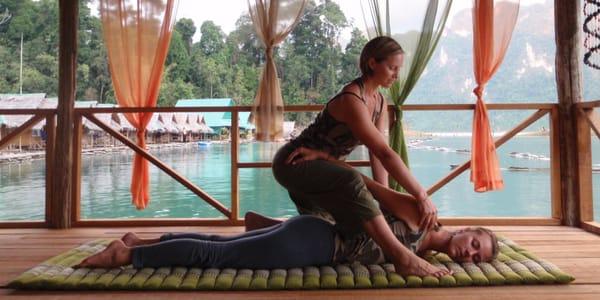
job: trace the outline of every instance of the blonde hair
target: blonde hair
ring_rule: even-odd
[[[369,66],[369,61],[372,57],[376,62],[380,62],[384,60],[393,55],[400,54],[404,54],[404,51],[398,42],[396,42],[393,38],[386,36],[380,36],[370,40],[363,48],[360,56],[359,65],[360,70],[363,75],[372,75],[373,71]]]
[[[487,228],[481,227],[475,227],[471,229],[477,231],[481,233],[485,233],[489,235],[491,240],[492,246],[492,255],[490,259],[491,260],[495,259],[498,256],[499,250],[498,238],[494,232]]]

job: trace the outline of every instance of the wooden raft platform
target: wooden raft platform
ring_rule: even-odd
[[[489,287],[391,289],[295,291],[251,292],[142,291],[138,292],[115,291],[17,291],[6,288],[7,283],[24,271],[49,258],[77,246],[86,241],[101,238],[117,238],[129,231],[140,233],[142,237],[154,237],[165,232],[197,232],[231,234],[243,231],[243,227],[165,227],[79,228],[64,230],[36,229],[0,229],[0,298],[5,299],[15,298],[26,299],[145,299],[279,299],[330,299],[334,298],[349,299],[473,299],[564,299],[600,299],[600,236],[576,228],[560,226],[488,226],[498,233],[511,239],[541,257],[555,264],[560,268],[576,277],[575,281],[568,285],[509,286]]]

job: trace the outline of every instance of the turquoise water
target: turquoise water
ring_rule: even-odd
[[[514,151],[532,153],[541,156],[549,157],[549,141],[547,137],[516,137],[498,150],[505,186],[502,191],[475,194],[467,171],[433,195],[432,199],[438,207],[441,216],[550,216],[550,184],[549,161],[518,158],[508,155]],[[81,216],[86,219],[103,218],[151,218],[155,217],[214,218],[224,217],[220,213],[156,167],[151,166],[151,199],[148,208],[138,211],[130,203],[129,186],[131,175],[131,154],[112,153],[84,156],[82,170]],[[156,156],[225,205],[230,208],[230,146],[226,144],[214,144],[203,149],[192,145],[188,147],[152,151]],[[15,165],[0,165],[0,220],[44,219],[44,161],[34,161]],[[442,137],[425,141],[409,149],[411,168],[420,183],[427,187],[435,183],[449,172],[451,164],[460,164],[471,157],[467,154],[455,152],[456,149],[469,149],[470,137]],[[296,211],[285,190],[274,181],[270,169],[240,169],[240,216],[250,209],[272,216],[293,216]],[[240,145],[240,162],[269,161],[281,144],[249,143]],[[600,203],[600,174],[594,174],[593,179],[595,203]],[[600,164],[600,145],[594,138],[593,159],[595,165]],[[351,159],[367,159],[367,151],[361,146],[351,155]],[[536,171],[510,171],[511,167],[529,167]],[[595,214],[597,221],[600,214],[600,205],[596,205]],[[360,168],[364,173],[370,174],[369,168]]]

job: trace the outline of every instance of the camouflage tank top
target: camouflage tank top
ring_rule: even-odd
[[[324,151],[337,158],[342,160],[354,150],[361,143],[353,134],[347,125],[337,120],[329,113],[328,106],[330,102],[345,94],[350,94],[360,99],[365,105],[367,104],[363,96],[364,92],[364,85],[359,77],[354,82],[358,84],[361,95],[348,91],[339,93],[328,101],[323,110],[319,113],[314,121],[307,128],[302,131],[300,135],[291,141],[291,144],[297,147],[303,146],[312,149]],[[375,124],[380,117],[384,103],[384,98],[379,92],[380,102],[379,109],[375,109],[372,116],[372,122]]]
[[[348,263],[359,262],[363,264],[379,264],[391,261],[385,255],[377,243],[365,233],[361,233],[349,239],[343,239],[340,234],[336,234],[334,258],[334,263]],[[426,234],[425,232],[413,232],[404,221],[397,218],[385,211],[384,216],[392,231],[398,240],[412,252],[416,254]]]

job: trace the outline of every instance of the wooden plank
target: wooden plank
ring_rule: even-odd
[[[230,297],[247,299],[328,298],[369,299],[373,298],[394,299],[479,299],[482,295],[495,299],[596,299],[600,292],[600,261],[598,248],[600,244],[600,237],[577,228],[561,226],[492,226],[493,230],[517,242],[529,250],[575,276],[577,280],[571,285],[539,285],[484,287],[398,289],[332,290],[304,291],[260,291],[244,292],[192,291],[181,293],[170,291],[67,291],[16,291],[0,288],[0,294],[4,298],[16,296],[31,298],[41,297],[66,299],[131,298],[151,299],[165,297],[172,298],[195,297],[226,299]],[[0,285],[5,286],[7,282],[38,263],[86,241],[99,238],[116,238],[128,231],[142,232],[141,235],[151,237],[167,231],[191,232],[196,231],[204,232],[225,231],[232,233],[243,231],[243,227],[187,227],[102,228],[76,228],[65,230],[33,229],[12,229],[0,230],[0,263],[3,267],[0,271]]]
[[[73,135],[73,155],[72,162],[73,160],[72,171],[72,184],[71,197],[72,201],[71,208],[71,220],[74,224],[76,222],[80,219],[81,203],[81,178],[82,156],[82,146],[83,128],[82,124],[83,119],[81,114],[76,114],[74,118]]]
[[[45,118],[45,115],[34,115],[24,123],[1,139],[0,140],[0,149],[1,151],[4,147],[8,146],[9,142],[20,136],[24,132],[30,129],[35,125]]]
[[[239,157],[239,115],[237,111],[232,112],[230,136],[231,136],[231,147],[230,151],[231,159],[231,211],[230,220],[235,221],[239,221],[239,169],[238,165]]]
[[[538,110],[533,114],[522,122],[506,133],[495,141],[495,147],[498,148],[511,138],[537,120],[545,115],[548,112],[544,110]],[[465,171],[470,168],[471,160],[467,161],[458,167],[454,169],[447,175],[429,188],[427,192],[431,195],[440,189],[444,186],[449,182],[461,174]]]
[[[551,195],[551,210],[553,218],[562,219],[561,178],[560,142],[560,122],[558,108],[556,107],[551,110],[549,121],[550,135],[550,166],[551,164],[550,173]]]
[[[579,211],[580,221],[583,222],[593,221],[594,218],[593,213],[593,192],[591,142],[590,126],[587,120],[587,114],[582,110],[578,110],[576,115],[577,145],[576,144],[577,151],[576,155],[577,159],[577,192],[579,204]]]
[[[86,114],[84,116],[101,128],[106,132],[110,134],[127,146],[143,157],[183,185],[204,200],[209,204],[214,207],[230,219],[231,213],[225,206],[191,182],[177,172],[166,165],[157,158],[131,141],[127,138],[104,123],[96,118],[93,114]]]

